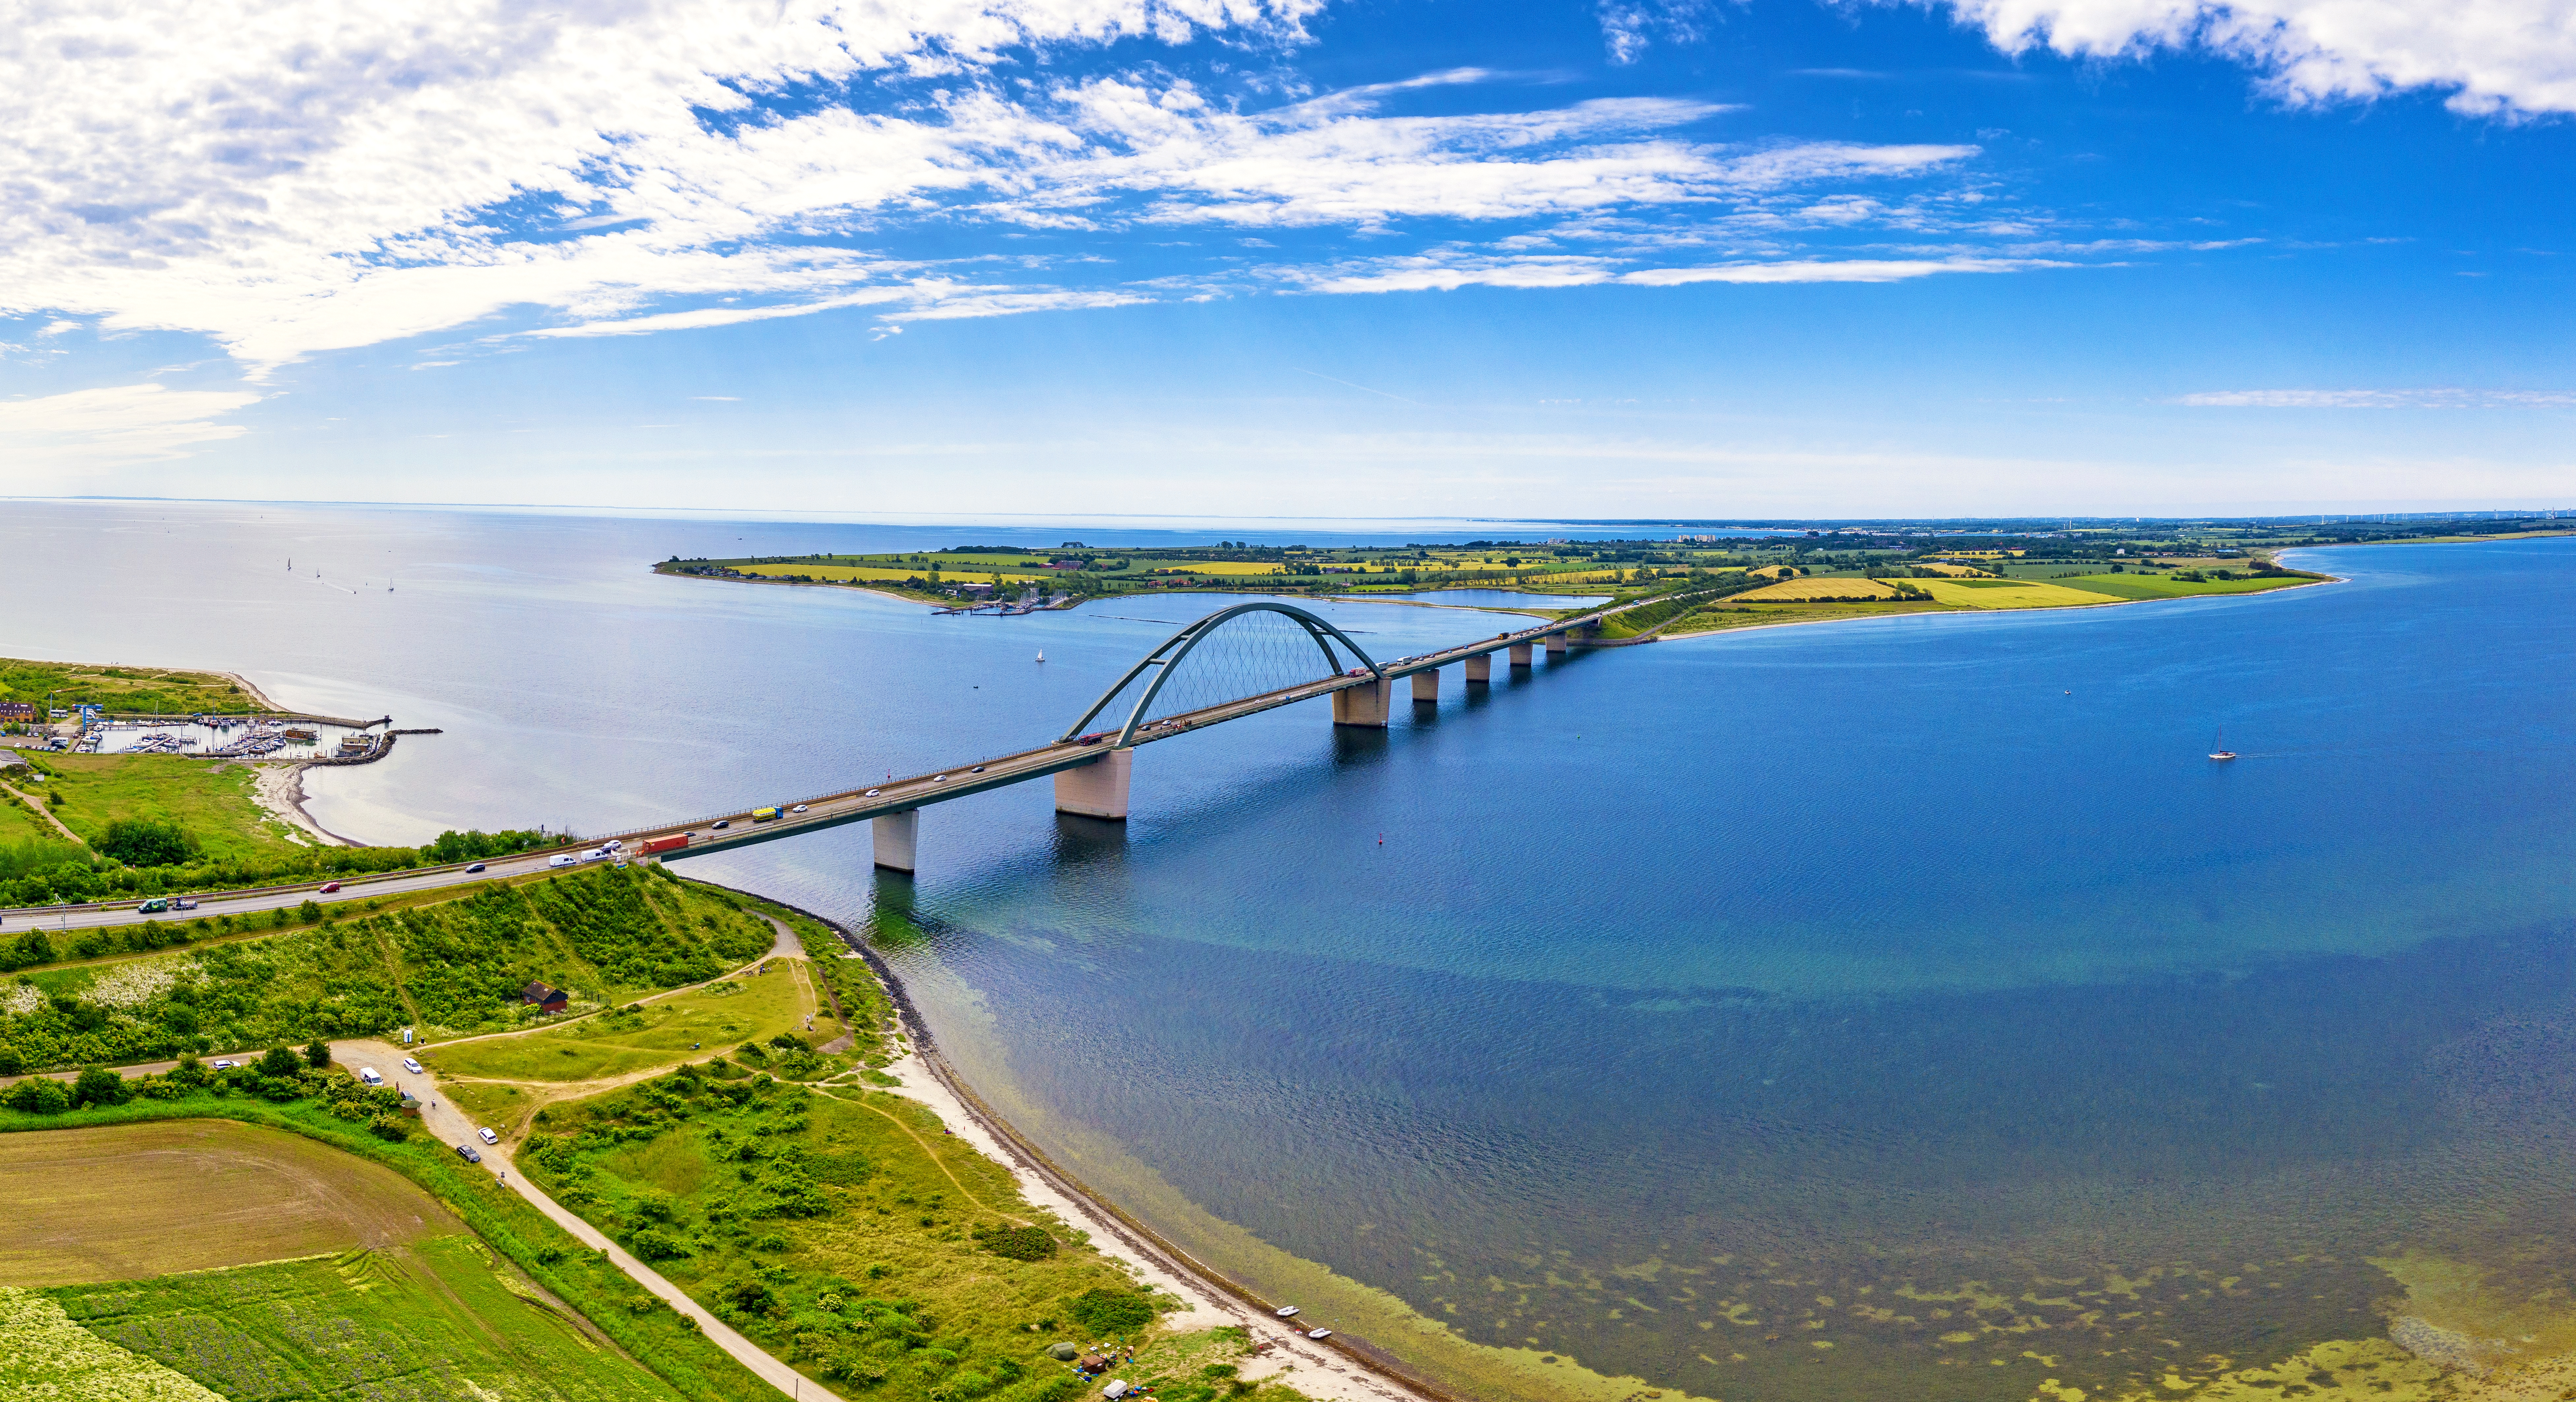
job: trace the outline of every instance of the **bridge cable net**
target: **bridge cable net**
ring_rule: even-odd
[[[1147,723],[1323,679],[1358,663],[1337,644],[1331,662],[1305,625],[1282,613],[1257,612],[1237,615],[1215,625],[1176,662],[1149,668],[1130,682],[1100,714],[1096,725],[1123,727],[1139,699],[1161,677],[1161,685],[1141,720]]]

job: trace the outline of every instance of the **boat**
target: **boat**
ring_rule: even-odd
[[[1042,664],[1045,660],[1045,655],[1041,649],[1036,656],[1036,661]]]
[[[1294,1318],[1300,1311],[1300,1307],[1292,1305],[1279,1308],[1276,1313],[1280,1318]]]
[[[2223,745],[2223,727],[2213,741],[2213,748],[2207,757],[2211,760],[2221,762],[2232,761],[2238,758],[2236,752],[2225,749]]]

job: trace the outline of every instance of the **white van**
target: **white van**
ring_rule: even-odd
[[[574,865],[577,859],[569,854],[558,853],[548,857],[548,866],[552,869]]]
[[[371,1067],[361,1067],[357,1074],[362,1083],[370,1087],[381,1087],[384,1083],[383,1077]]]

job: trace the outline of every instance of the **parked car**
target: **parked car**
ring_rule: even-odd
[[[320,893],[328,894],[337,893],[342,889],[342,883],[335,880],[323,884],[319,889]]]
[[[481,1127],[476,1131],[479,1138],[487,1145],[497,1145],[499,1138],[498,1134],[492,1129],[488,1127]]]
[[[425,1074],[424,1066],[416,1059],[407,1057],[401,1062],[407,1071],[414,1074]]]
[[[623,846],[622,840],[612,839],[601,844],[605,850],[613,852],[622,850]]]
[[[485,872],[487,868],[485,863],[477,862],[465,868],[466,874],[477,874]]]
[[[458,1144],[455,1148],[460,1157],[470,1163],[480,1164],[481,1160],[480,1152],[469,1144]]]
[[[370,1087],[380,1087],[385,1083],[381,1074],[371,1067],[360,1067],[357,1073],[358,1077],[362,1083]]]

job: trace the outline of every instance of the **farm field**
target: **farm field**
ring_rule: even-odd
[[[393,1172],[293,1134],[224,1120],[185,1120],[0,1135],[0,1219],[15,1225],[0,1237],[0,1286],[47,1286],[119,1280],[400,1242],[458,1227],[438,1203]]]
[[[668,1402],[675,1394],[564,1306],[521,1277],[472,1236],[457,1232],[393,1246],[135,1281],[68,1287],[48,1292],[72,1321],[99,1339],[160,1364],[235,1402],[320,1402],[362,1398],[377,1402],[445,1402],[473,1398],[534,1402]]]
[[[1935,602],[1914,601],[1854,604],[1802,603],[1739,604],[1731,597],[1678,620],[1664,630],[1660,637],[1669,638],[1744,628],[1851,618],[1881,617],[1899,614],[1955,612],[1956,608]]]
[[[2185,581],[2165,575],[2127,573],[2083,576],[2052,582],[2129,600],[2141,600],[2255,593],[2316,582],[2305,578],[2292,576],[2263,576],[2232,580]]]
[[[57,1302],[44,1294],[0,1286],[0,1354],[0,1398],[133,1399],[137,1402],[226,1402],[220,1396],[158,1363],[100,1339],[69,1319]]]
[[[1232,1395],[1205,1372],[1241,1356],[1241,1336],[1214,1330],[1172,1337],[1122,1270],[1090,1249],[1086,1238],[1024,1202],[1006,1169],[972,1150],[915,1101],[859,1087],[765,1084],[734,1071],[732,1077],[675,1074],[550,1110],[545,1129],[520,1151],[518,1163],[559,1200],[602,1227],[755,1341],[856,1395],[892,1398],[987,1397],[1006,1402],[1054,1396],[1071,1373],[1045,1353],[1056,1342],[1171,1340],[1138,1361],[1164,1360],[1166,1402]],[[1140,1368],[1120,1375],[1139,1383],[1155,1376]],[[1263,1387],[1262,1402],[1294,1394]]]
[[[1744,603],[1774,601],[1792,601],[1834,598],[1892,599],[1898,596],[1896,589],[1890,585],[1858,577],[1827,577],[1790,579],[1731,596],[1729,602]]]
[[[2110,596],[2056,584],[2025,581],[1944,579],[1912,581],[1942,604],[1981,609],[2023,609],[2093,605],[2111,602]]]
[[[926,576],[927,567],[859,566],[828,564],[746,564],[735,567],[742,573],[772,578],[802,576],[829,580],[859,582],[898,581]],[[943,576],[954,579],[987,581],[996,572],[990,568],[943,560],[941,567]],[[999,570],[1003,583],[1022,583],[1050,577],[1046,575]]]
[[[768,972],[724,981],[706,988],[640,1006],[635,1013],[613,1010],[550,1031],[478,1040],[423,1050],[419,1059],[442,1079],[455,1077],[556,1082],[596,1080],[723,1053],[740,1044],[803,1028],[803,1018],[817,1011],[815,996],[788,959],[772,960]],[[839,1035],[825,1010],[817,1021],[817,1040]]]

